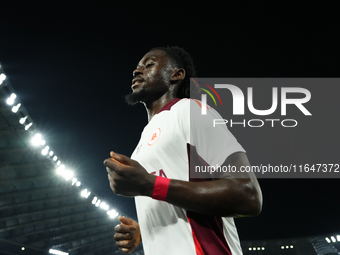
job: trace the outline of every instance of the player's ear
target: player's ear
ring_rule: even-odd
[[[184,69],[185,68],[177,68],[175,69],[174,69],[171,77],[171,81],[173,82],[177,82],[183,80],[185,77],[186,73]]]

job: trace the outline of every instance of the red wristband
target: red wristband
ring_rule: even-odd
[[[153,191],[152,198],[155,199],[163,201],[166,201],[166,199],[170,182],[170,179],[158,176],[157,176],[155,180],[154,187]]]

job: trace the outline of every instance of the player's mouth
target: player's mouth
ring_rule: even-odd
[[[142,78],[136,78],[132,80],[132,86],[131,87],[132,89],[137,86],[143,83],[144,81],[144,79]]]

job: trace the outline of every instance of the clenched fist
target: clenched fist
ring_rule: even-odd
[[[112,158],[109,158],[104,161],[104,164],[108,173],[108,178],[110,182],[110,186],[113,192],[119,195],[131,197],[140,195],[147,196],[152,196],[153,189],[156,176],[149,174],[137,161],[133,160],[126,156],[117,153],[111,152],[110,154]]]
[[[128,254],[135,250],[135,249],[141,241],[141,235],[140,231],[139,224],[132,219],[125,217],[121,216],[118,218],[121,223],[115,227],[115,233],[114,238],[119,249],[121,251]]]

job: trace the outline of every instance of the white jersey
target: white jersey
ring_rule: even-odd
[[[210,165],[222,165],[227,157],[233,153],[244,150],[229,131],[225,125],[219,125],[213,128],[212,122],[204,121],[206,123],[191,123],[190,116],[193,110],[201,113],[200,102],[196,100],[182,99],[175,99],[163,107],[161,111],[153,117],[143,130],[140,140],[131,158],[138,161],[149,173],[177,180],[189,181],[189,149],[194,150],[200,160]],[[137,212],[145,255],[197,255],[242,254],[239,239],[233,218],[218,217],[194,213],[168,203],[143,196],[139,196],[135,198]],[[212,119],[222,118],[214,109],[209,109],[205,117]]]

